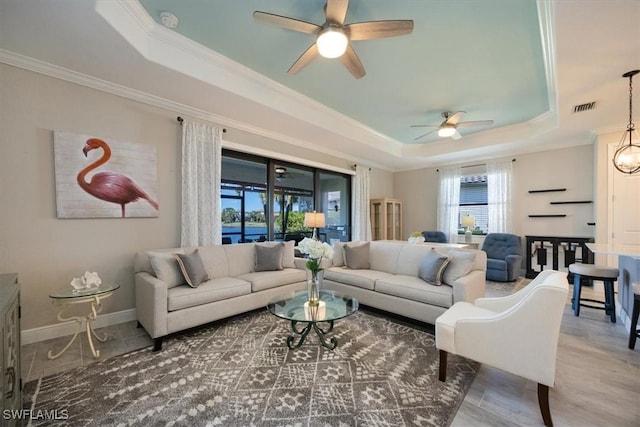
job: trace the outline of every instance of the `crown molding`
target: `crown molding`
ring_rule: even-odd
[[[283,85],[198,43],[156,23],[138,1],[115,0],[101,0],[96,3],[96,11],[126,40],[147,60],[220,88],[294,118],[343,136],[375,149],[397,157],[401,155],[402,143]]]

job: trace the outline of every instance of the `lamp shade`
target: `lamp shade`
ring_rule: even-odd
[[[475,227],[475,219],[473,216],[467,215],[461,218],[461,224],[463,227],[467,227],[471,228]]]
[[[305,213],[304,220],[304,226],[312,228],[321,228],[325,227],[325,217],[324,213],[314,212],[309,213]]]

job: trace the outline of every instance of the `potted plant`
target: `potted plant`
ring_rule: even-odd
[[[409,245],[410,244],[420,244],[425,242],[425,239],[421,232],[415,231],[413,232],[412,232],[408,240]]]

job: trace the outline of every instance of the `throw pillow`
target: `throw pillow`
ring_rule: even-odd
[[[451,285],[458,279],[470,273],[474,263],[476,254],[473,252],[455,250],[451,250],[447,253],[451,260],[444,271],[443,282],[448,285]]]
[[[344,251],[343,247],[347,244],[343,242],[337,242],[333,244],[333,249],[332,266],[335,267],[343,267],[344,265]]]
[[[432,248],[425,256],[422,261],[419,269],[418,276],[427,283],[437,286],[442,286],[442,278],[445,270],[450,260],[449,256],[436,251]]]
[[[352,269],[370,269],[369,254],[370,244],[371,243],[367,242],[360,245],[356,246],[343,245],[344,255],[344,260],[347,268]]]
[[[156,277],[160,280],[166,283],[168,288],[171,288],[185,283],[184,277],[173,254],[168,252],[149,252],[149,260]]]
[[[255,271],[274,271],[283,269],[283,264],[282,262],[285,243],[279,243],[272,246],[255,245],[255,252],[256,256],[255,261]]]
[[[203,261],[199,254],[197,249],[191,254],[174,254],[180,269],[188,285],[194,288],[198,287],[203,282],[209,279]]]
[[[296,268],[295,263],[295,240],[290,240],[285,242],[282,256],[282,268]],[[282,244],[282,242],[264,242],[262,243],[257,243],[256,246],[271,247],[276,246]]]

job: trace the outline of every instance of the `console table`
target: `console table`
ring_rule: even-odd
[[[594,242],[592,237],[572,237],[550,236],[526,236],[526,278],[535,278],[539,272],[541,272],[547,264],[547,251],[544,246],[545,242],[552,244],[552,269],[558,270],[559,266],[559,248],[563,245],[564,251],[564,268],[577,261],[589,264],[593,264],[593,254],[586,245],[586,243]],[[535,255],[536,261],[541,270],[534,270],[532,261]],[[576,253],[579,247],[580,251],[580,258],[576,258]],[[535,253],[533,248],[536,248]],[[571,277],[568,278],[571,282]]]

